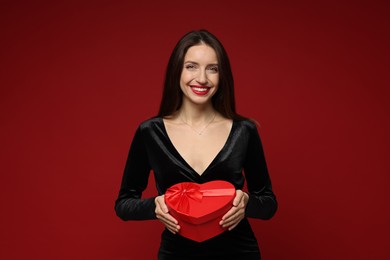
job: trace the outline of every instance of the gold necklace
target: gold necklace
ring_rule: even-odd
[[[201,131],[199,131],[194,128],[189,124],[182,119],[181,114],[179,117],[182,122],[188,126],[195,132],[199,135],[202,135],[203,133],[214,120],[216,116],[216,114],[215,112],[212,118]]]

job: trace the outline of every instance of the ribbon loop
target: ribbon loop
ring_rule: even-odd
[[[190,207],[189,199],[190,200],[191,199],[201,203],[203,196],[202,190],[201,192],[200,190],[200,186],[195,183],[179,183],[181,184],[175,185],[167,190],[166,199],[168,199],[175,208],[179,211],[185,213],[189,213]]]

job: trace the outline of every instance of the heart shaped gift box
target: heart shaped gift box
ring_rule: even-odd
[[[184,182],[176,184],[169,188],[165,194],[165,201],[171,215],[177,219],[181,228],[179,234],[194,241],[201,242],[218,235],[225,231],[219,223],[225,213],[232,207],[232,203],[236,193],[235,187],[231,183],[224,181],[211,181],[206,183],[200,184],[189,182]]]

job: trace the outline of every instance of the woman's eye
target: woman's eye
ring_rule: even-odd
[[[214,73],[217,73],[218,71],[218,66],[212,66],[208,68],[208,69]]]
[[[186,69],[191,70],[195,69],[197,67],[193,64],[187,64],[185,67]]]

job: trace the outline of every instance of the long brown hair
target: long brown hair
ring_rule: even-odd
[[[245,119],[245,118],[236,113],[234,93],[234,81],[228,56],[222,44],[213,34],[205,30],[200,30],[196,31],[192,31],[184,35],[177,43],[169,59],[166,71],[163,92],[159,112],[157,116],[162,117],[171,115],[179,109],[182,103],[183,94],[180,88],[180,79],[183,67],[184,59],[185,55],[190,47],[201,44],[205,44],[213,48],[216,53],[218,61],[219,77],[219,81],[218,90],[212,98],[212,102],[214,109],[227,118],[236,120]]]

